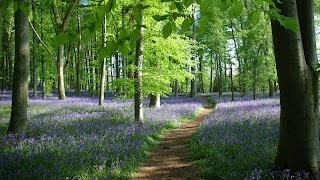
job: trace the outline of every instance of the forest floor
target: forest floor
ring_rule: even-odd
[[[162,179],[168,179],[172,180],[177,179],[201,179],[198,171],[193,167],[189,157],[189,152],[187,148],[188,141],[201,122],[205,116],[209,114],[213,111],[213,107],[208,106],[198,113],[194,119],[186,122],[181,123],[178,127],[167,132],[160,138],[159,142],[151,151],[149,155],[139,168],[136,174],[134,175],[133,180]]]

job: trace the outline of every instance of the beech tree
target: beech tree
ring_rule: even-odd
[[[8,130],[8,133],[14,133],[21,134],[25,132],[27,119],[28,94],[28,77],[30,57],[29,36],[29,27],[27,14],[23,14],[26,12],[22,12],[21,7],[26,7],[28,1],[24,0],[16,0],[15,3],[17,3],[18,7],[14,14],[15,34],[15,52],[14,75],[13,80],[12,103],[12,108],[10,122]]]
[[[275,56],[279,83],[280,93],[281,112],[280,119],[280,134],[277,154],[274,163],[284,169],[290,169],[295,170],[304,169],[316,175],[319,171],[319,122],[318,79],[316,49],[315,40],[313,6],[313,1],[293,0],[283,0],[282,3],[276,3],[276,7],[281,10],[281,14],[285,16],[284,19],[292,18],[297,24],[291,23],[295,31],[288,29],[281,25],[279,21],[272,21],[272,28]],[[280,14],[273,14],[277,17]]]
[[[56,32],[57,36],[60,36],[60,38],[66,37],[65,35],[65,31],[67,27],[67,23],[70,16],[74,8],[78,2],[78,0],[73,0],[63,18],[61,18],[56,0],[53,0],[52,5],[52,9],[54,16],[54,20],[56,27]],[[64,78],[64,68],[65,54],[64,50],[65,48],[63,43],[59,42],[58,49],[58,58],[57,62],[58,78],[58,85],[59,99],[64,100],[66,99],[65,91]]]

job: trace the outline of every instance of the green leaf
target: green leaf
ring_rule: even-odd
[[[186,0],[185,3],[185,7],[188,8],[193,2],[193,0]]]
[[[119,39],[125,39],[129,37],[130,37],[129,33],[126,29],[122,29],[119,34]]]
[[[229,18],[234,18],[238,17],[241,13],[243,9],[243,5],[241,1],[236,1],[231,8],[228,13]]]
[[[153,19],[157,21],[161,21],[167,19],[168,15],[162,15],[164,16],[159,15],[155,15],[154,14]]]
[[[209,20],[207,16],[205,15],[201,17],[199,26],[201,30],[203,30],[207,27]]]
[[[25,16],[28,16],[30,12],[30,8],[27,6],[26,6],[22,3],[20,3],[19,6],[20,10],[24,13]]]
[[[135,29],[131,34],[131,40],[135,42],[135,40],[136,42],[139,38],[140,40],[141,34],[139,30],[140,29]]]
[[[250,13],[248,17],[248,23],[252,25],[253,26],[254,26],[259,22],[260,18],[260,12],[258,11],[254,11],[250,12]]]
[[[221,11],[224,11],[228,9],[229,7],[228,5],[227,7],[226,1],[218,0],[217,0],[216,5]]]
[[[182,11],[183,7],[182,9],[182,6],[180,2],[175,2],[175,4],[178,10],[181,11]]]
[[[171,22],[169,22],[163,27],[162,32],[163,36],[165,39],[169,37],[171,35],[172,31],[172,26]]]
[[[185,32],[189,30],[189,28],[191,25],[192,24],[189,18],[185,18],[181,25],[181,28],[182,32]]]
[[[118,44],[114,41],[109,41],[108,43],[107,41],[107,46],[101,49],[98,54],[98,59],[100,60],[106,57],[110,57],[114,54],[115,54],[118,49]]]
[[[200,13],[206,13],[208,9],[210,6],[210,0],[203,0],[200,7]]]
[[[172,29],[173,32],[176,32],[177,30],[177,26],[175,21],[171,21]]]
[[[120,53],[124,55],[129,53],[130,49],[129,46],[127,42],[123,43],[119,45],[119,51],[122,52]]]
[[[298,23],[296,19],[295,18],[282,16],[283,19],[282,24],[286,29],[289,29],[295,32],[299,32]]]
[[[202,2],[201,0],[196,0],[196,3],[201,6]]]
[[[13,7],[14,12],[16,12],[19,6],[17,2],[14,2]]]
[[[135,21],[138,22],[136,23],[140,25],[141,23],[142,18],[140,12],[137,10],[136,10],[132,13],[134,13]]]
[[[65,32],[62,32],[58,33],[58,34],[55,39],[55,44],[58,48],[58,46],[66,44],[68,41],[68,37],[66,33]]]
[[[105,48],[100,49],[98,53],[98,59],[100,60],[108,56],[108,47],[103,47]]]
[[[276,6],[274,2],[272,1],[274,0],[264,0],[266,3],[275,8],[276,8]]]

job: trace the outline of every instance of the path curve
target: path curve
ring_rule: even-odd
[[[160,138],[159,142],[151,151],[149,155],[139,168],[137,173],[133,176],[133,180],[143,180],[166,179],[175,180],[180,179],[193,180],[200,179],[200,175],[198,171],[192,166],[192,162],[188,161],[188,151],[186,145],[188,144],[188,140],[199,125],[205,116],[209,114],[213,111],[213,107],[205,107],[202,111],[197,114],[194,120],[182,123],[176,128],[168,131]]]

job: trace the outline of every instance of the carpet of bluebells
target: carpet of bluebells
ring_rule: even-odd
[[[273,98],[268,98],[267,95],[259,95],[257,99],[253,100],[251,96],[241,97],[238,94],[232,103],[230,96],[224,96],[219,100],[216,96],[210,97],[217,100],[218,103],[214,112],[206,117],[190,141],[189,146],[192,152],[192,157],[195,161],[195,166],[197,166],[201,172],[204,179],[225,179],[229,180],[238,179],[308,179],[308,173],[303,171],[293,173],[288,170],[281,171],[276,168],[271,166],[276,153],[279,132],[280,104],[279,95]]]
[[[166,129],[174,127],[178,121],[184,120],[193,116],[196,109],[199,109],[204,102],[201,98],[192,99],[185,97],[162,99],[162,107],[159,109],[144,108],[145,123],[142,126],[134,122],[133,115],[133,105],[132,101],[124,101],[118,100],[112,97],[107,97],[104,106],[98,106],[98,99],[85,96],[81,97],[69,96],[66,101],[60,101],[54,96],[48,97],[44,100],[30,98],[30,105],[28,109],[28,125],[27,132],[24,136],[20,137],[11,134],[7,135],[6,132],[10,116],[10,94],[1,94],[0,100],[0,179],[129,179],[133,172],[146,155],[148,151],[162,132]]]

